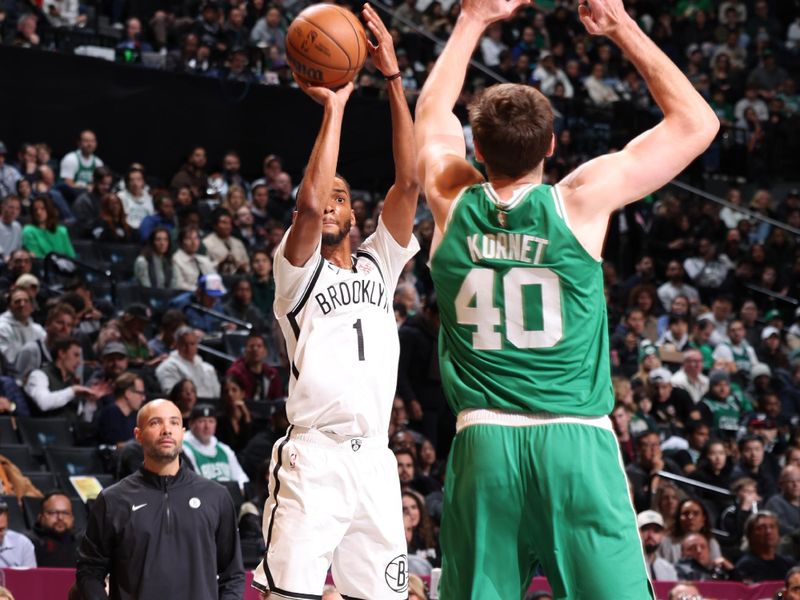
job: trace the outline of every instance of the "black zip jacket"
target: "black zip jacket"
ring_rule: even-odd
[[[142,468],[101,493],[92,507],[85,535],[78,549],[77,583],[86,600],[150,600],[180,598],[196,600],[239,600],[243,597],[245,580],[234,505],[226,489],[217,483],[201,477],[182,464],[176,476],[159,476]],[[110,572],[110,596],[104,592],[104,579]]]

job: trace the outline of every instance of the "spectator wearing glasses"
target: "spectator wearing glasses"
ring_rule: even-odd
[[[32,273],[32,255],[26,250],[20,249],[11,253],[6,266],[5,272],[0,278],[0,290],[7,291],[11,288],[19,277],[23,275]]]
[[[79,541],[79,537],[74,529],[74,516],[70,499],[63,491],[58,490],[48,493],[44,498],[31,537],[35,550],[37,567],[75,568],[76,564],[76,552]]]
[[[97,438],[100,443],[120,446],[125,442],[133,438],[137,415],[138,411],[145,399],[145,387],[142,378],[132,373],[124,373],[115,380],[113,390],[114,402],[101,410],[96,421]]]
[[[5,568],[9,567],[14,568],[33,568],[37,567],[35,552],[33,544],[26,536],[9,528],[9,523],[8,506],[5,501],[0,501],[0,567]]]

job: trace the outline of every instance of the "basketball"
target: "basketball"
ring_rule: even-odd
[[[332,4],[317,4],[306,8],[292,21],[286,36],[286,51],[289,64],[296,78],[307,84],[335,88],[340,87],[353,80],[365,61],[367,54],[367,40],[364,28],[356,16],[348,10]]]

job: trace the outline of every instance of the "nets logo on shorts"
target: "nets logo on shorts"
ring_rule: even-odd
[[[356,438],[351,440],[351,447],[354,452],[358,451],[360,448],[362,444],[361,440]]]
[[[385,571],[385,581],[392,591],[400,593],[407,591],[408,585],[408,566],[406,554],[401,554],[393,559],[388,565]]]

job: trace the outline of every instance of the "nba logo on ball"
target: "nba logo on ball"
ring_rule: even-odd
[[[367,38],[363,27],[356,16],[345,8],[330,4],[315,4],[304,9],[292,22],[286,34],[286,50],[287,60],[296,78],[310,85],[320,85],[334,89],[342,86],[353,80],[363,65],[367,55]]]
[[[401,593],[407,591],[408,585],[408,565],[406,555],[402,554],[394,558],[388,565],[385,572],[385,581],[392,591]]]

